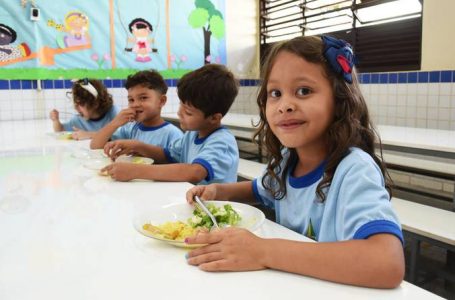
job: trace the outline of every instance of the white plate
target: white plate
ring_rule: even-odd
[[[138,156],[131,156],[121,155],[123,156],[119,156],[116,160],[116,162],[126,162],[138,164],[153,164],[154,160],[150,158]]]
[[[72,135],[73,132],[69,131],[62,131],[58,132],[50,132],[46,134],[50,136],[51,136],[59,140],[73,140]]]
[[[86,168],[97,171],[101,170],[103,168],[108,165],[113,163],[111,159],[107,157],[103,157],[99,154],[98,156],[91,156],[97,158],[91,158],[82,165]],[[144,157],[136,156],[128,156],[122,155],[122,156],[117,157],[116,162],[126,162],[140,164],[151,164],[155,161],[153,159]]]
[[[181,241],[177,241],[163,238],[154,235],[150,232],[143,229],[143,225],[146,224],[160,225],[166,222],[170,222],[181,221],[187,223],[188,218],[193,216],[194,207],[184,202],[182,203],[175,203],[156,208],[148,212],[144,212],[134,218],[133,223],[134,226],[137,231],[145,236],[180,247],[197,247],[202,245],[188,245]],[[206,201],[206,203],[211,203],[218,207],[220,207],[226,204],[230,204],[234,210],[238,212],[241,217],[240,222],[235,227],[245,228],[252,232],[260,228],[265,220],[265,216],[262,211],[252,206],[243,203],[224,201]]]

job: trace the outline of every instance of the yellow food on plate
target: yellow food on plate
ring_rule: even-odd
[[[101,171],[100,169],[98,173],[100,176],[109,176],[109,174],[107,170]]]
[[[132,163],[139,164],[145,164],[145,160],[143,158],[139,157],[133,157],[131,161]]]
[[[154,236],[159,237],[166,239],[178,241],[182,241],[186,238],[195,235],[199,229],[194,228],[187,224],[183,222],[179,221],[174,222],[166,222],[162,224],[157,226],[150,224],[144,224],[143,229],[153,234]]]
[[[72,133],[70,132],[68,133],[63,133],[58,135],[58,139],[61,140],[70,140],[74,139],[72,137]]]

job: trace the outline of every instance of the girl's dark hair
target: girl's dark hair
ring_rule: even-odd
[[[0,33],[2,33],[11,37],[11,39],[10,43],[12,43],[16,40],[17,36],[16,31],[14,30],[10,27],[4,24],[0,24]]]
[[[323,189],[329,187],[339,162],[349,153],[349,147],[357,147],[368,153],[378,165],[385,179],[387,189],[391,197],[392,182],[382,158],[382,146],[380,138],[373,126],[370,119],[366,103],[360,89],[355,69],[352,72],[353,80],[352,84],[347,83],[342,76],[333,72],[323,54],[324,45],[321,38],[317,36],[304,36],[275,44],[268,53],[261,70],[261,85],[257,99],[260,112],[260,120],[258,129],[255,134],[255,138],[262,138],[261,142],[267,150],[268,160],[267,170],[262,179],[262,184],[276,199],[282,199],[286,194],[286,180],[289,169],[298,157],[295,149],[289,149],[290,157],[282,170],[279,164],[283,158],[282,151],[284,147],[271,130],[266,118],[267,86],[271,70],[278,54],[283,51],[294,54],[311,63],[322,65],[325,75],[332,86],[335,104],[333,121],[327,132],[328,154],[326,168],[322,179],[318,184],[316,192],[321,201],[325,201],[325,195]],[[375,155],[375,144],[376,140],[379,144],[380,156]]]
[[[132,30],[133,26],[139,29],[147,28],[148,27],[150,31],[153,31],[153,28],[151,24],[146,20],[142,18],[135,18],[130,22],[128,28],[129,26],[129,30],[132,34]]]
[[[96,97],[90,92],[82,87],[85,83],[87,79],[83,79],[75,82],[72,87],[73,102],[73,103],[88,107],[86,108],[94,111],[101,116],[105,114],[111,109],[113,105],[113,101],[112,96],[108,92],[106,88],[101,81],[94,79],[88,79],[88,82],[98,91],[98,96]]]

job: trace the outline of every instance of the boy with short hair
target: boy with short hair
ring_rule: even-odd
[[[161,116],[161,110],[167,101],[166,94],[168,88],[164,80],[160,74],[153,70],[148,71],[140,71],[128,77],[124,86],[128,91],[128,108],[124,109],[107,125],[95,134],[90,145],[92,149],[96,149],[103,148],[109,140],[135,140],[136,143],[141,143],[150,144],[162,147],[168,147],[174,141],[182,137],[183,133],[175,126],[163,120]]]
[[[221,125],[221,119],[228,111],[238,93],[238,84],[233,75],[227,68],[221,65],[210,64],[202,67],[183,76],[177,86],[178,95],[181,101],[178,113],[181,128],[186,131],[183,137],[177,140],[168,147],[159,147],[148,145],[142,145],[132,142],[115,141],[107,144],[104,152],[114,159],[122,154],[134,153],[153,158],[157,164],[153,165],[141,165],[126,163],[114,163],[101,170],[106,172],[113,178],[120,181],[126,181],[134,179],[145,179],[165,181],[186,181],[194,183],[235,182],[237,178],[237,170],[239,158],[238,148],[235,138],[229,130]]]

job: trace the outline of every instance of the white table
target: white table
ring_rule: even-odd
[[[455,131],[434,129],[418,128],[394,126],[382,125],[378,125],[378,130],[383,144],[392,148],[409,150],[410,152],[426,154],[437,156],[441,155],[450,158],[455,158]]]
[[[327,282],[303,276],[270,270],[245,272],[207,273],[187,264],[184,256],[187,251],[145,237],[136,232],[131,221],[137,213],[169,203],[184,201],[184,193],[191,185],[187,183],[166,183],[139,181],[124,183],[113,181],[81,166],[84,162],[70,155],[77,147],[87,147],[87,142],[60,141],[44,134],[51,129],[47,121],[31,122],[0,122],[0,138],[8,140],[8,145],[2,144],[0,151],[0,300],[22,299],[201,299],[203,291],[216,295],[215,299],[294,299],[298,297],[326,299],[435,299],[439,297],[406,282],[392,290],[367,289]],[[306,240],[303,236],[267,220],[258,234],[265,237],[279,237],[300,240]]]
[[[455,158],[455,131],[447,130],[431,129],[407,127],[383,125],[379,125],[377,128],[384,146],[409,150],[416,153],[426,153],[441,154],[446,157]],[[260,119],[258,114],[248,114],[228,113],[222,120],[222,124],[232,129],[247,131],[250,134],[256,130],[256,125]],[[178,122],[178,117],[176,113],[168,113],[161,115],[167,120],[174,122]]]

